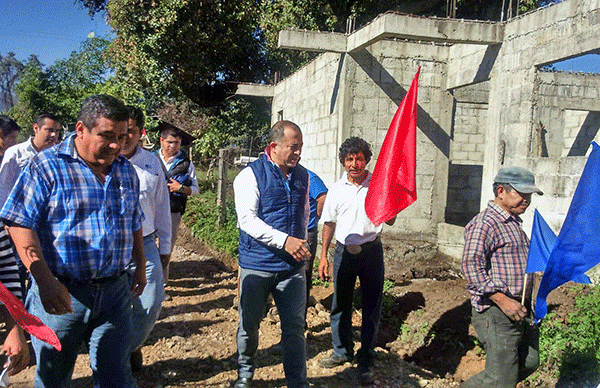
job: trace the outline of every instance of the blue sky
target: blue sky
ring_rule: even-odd
[[[10,51],[14,52],[18,60],[25,60],[32,54],[36,54],[44,65],[51,65],[58,59],[66,59],[72,51],[77,51],[90,32],[94,32],[96,36],[104,36],[110,33],[110,28],[106,25],[103,14],[98,14],[92,19],[79,3],[75,4],[74,0],[0,0],[0,54],[5,55]]]

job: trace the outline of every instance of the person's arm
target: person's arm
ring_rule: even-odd
[[[324,222],[322,230],[322,248],[320,261],[318,269],[319,278],[325,281],[330,279],[329,273],[328,250],[333,238],[335,231],[336,223],[332,222]]]
[[[42,250],[37,233],[33,230],[16,225],[10,225],[8,228],[9,233],[21,260],[34,278],[38,286],[40,298],[45,310],[50,314],[60,315],[72,312],[71,301],[70,295],[65,286],[56,279],[48,267],[43,257]]]
[[[21,170],[16,159],[16,155],[12,147],[5,153],[0,166],[0,204],[4,204],[14,186],[19,174]]]
[[[488,274],[487,258],[487,253],[492,251],[492,226],[483,222],[478,222],[468,226],[465,230],[465,246],[463,251],[462,268],[464,274],[470,291],[482,297],[487,297],[499,307],[510,319],[518,321],[522,320],[527,313],[526,309],[517,301],[507,296],[508,288],[505,284],[494,282]]]
[[[315,199],[317,204],[316,213],[317,211],[317,217],[321,217],[323,210],[324,204],[327,196],[327,192],[325,192],[321,194]]]
[[[394,225],[394,224],[396,220],[396,216],[394,216],[394,217],[384,222],[386,223],[386,224],[390,226]]]
[[[189,195],[187,189],[186,190],[186,195],[191,196],[200,194],[199,193],[199,186],[198,184],[196,170],[194,165],[192,161],[190,161],[188,172],[190,176],[192,183],[190,187],[189,188]]]
[[[131,291],[132,291],[134,296],[138,296],[142,294],[147,282],[146,275],[146,260],[144,251],[143,236],[142,229],[133,232],[133,241],[132,258],[136,266],[132,279]]]
[[[23,330],[17,325],[5,306],[1,304],[0,309],[0,314],[8,332],[2,348],[4,353],[10,357],[10,363],[7,368],[9,374],[14,375],[18,373],[29,365],[29,360],[30,356],[28,344],[23,334]]]

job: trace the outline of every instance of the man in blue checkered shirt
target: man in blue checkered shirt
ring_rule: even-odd
[[[0,213],[0,217],[9,227],[9,233],[23,262],[34,278],[26,302],[28,309],[56,332],[62,344],[62,351],[58,352],[47,344],[32,337],[37,363],[35,387],[69,387],[73,369],[81,343],[85,342],[90,354],[90,364],[93,370],[94,387],[137,387],[131,372],[129,361],[132,326],[132,295],[139,296],[146,285],[145,264],[141,221],[143,216],[139,202],[139,182],[133,166],[119,154],[127,137],[128,112],[121,101],[109,95],[93,95],[84,101],[75,133],[59,144],[36,155],[24,169]],[[136,262],[136,271],[130,276],[125,270],[132,259]]]

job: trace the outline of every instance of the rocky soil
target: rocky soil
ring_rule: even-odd
[[[456,276],[451,262],[432,253],[427,244],[418,242],[413,244],[386,244],[386,256],[393,257],[387,265],[389,277],[386,301],[389,308],[383,319],[377,352],[375,387],[416,387],[441,388],[458,387],[460,382],[484,367],[482,351],[475,345],[473,328],[469,326],[470,309],[464,281]],[[143,348],[144,368],[136,374],[140,388],[210,387],[228,387],[236,377],[235,340],[238,316],[234,304],[237,290],[236,273],[231,259],[214,252],[194,239],[184,230],[181,234],[172,259],[171,276],[167,292],[171,299],[164,302],[159,320]],[[307,362],[309,381],[316,387],[358,387],[355,365],[348,364],[332,369],[320,368],[317,361],[330,353],[329,311],[333,289],[331,285],[319,284],[313,288],[313,305],[308,309]],[[277,313],[273,306],[261,325],[254,387],[283,387],[285,383],[281,358],[272,346],[278,342],[281,333]],[[73,376],[73,387],[91,387],[91,376],[88,357],[82,348]],[[33,387],[34,365],[11,379],[14,387]],[[360,327],[360,313],[358,309],[353,320],[358,336]],[[535,387],[554,387],[553,381],[538,381]]]

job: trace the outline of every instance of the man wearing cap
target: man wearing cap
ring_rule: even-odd
[[[461,384],[461,388],[498,387],[516,387],[517,383],[533,372],[539,364],[539,334],[536,327],[525,321],[531,310],[521,304],[523,293],[530,298],[531,286],[524,283],[529,247],[529,240],[521,226],[522,221],[519,216],[524,213],[531,202],[531,193],[544,194],[535,184],[535,179],[531,171],[518,167],[508,167],[500,170],[494,180],[493,189],[495,197],[486,208],[471,220],[465,229],[465,244],[462,261],[462,268],[471,297],[472,313],[472,323],[486,352],[486,361],[485,370],[473,376]]]

